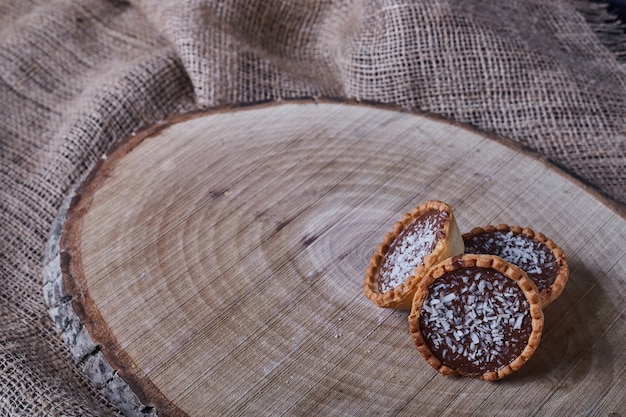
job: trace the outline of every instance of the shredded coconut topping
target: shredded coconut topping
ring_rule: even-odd
[[[400,233],[390,247],[380,266],[379,281],[379,289],[381,293],[390,290],[403,283],[414,271],[417,266],[421,264],[426,256],[435,248],[437,241],[440,237],[440,232],[443,227],[447,214],[443,214],[435,210],[430,210],[420,217]]]
[[[551,250],[542,243],[523,235],[513,233],[512,231],[504,232],[496,231],[492,232],[482,233],[465,240],[465,252],[476,254],[485,253],[499,256],[507,261],[516,265],[526,272],[535,283],[539,291],[549,288],[555,282],[557,271],[557,266],[556,259]]]
[[[422,306],[419,319],[421,332],[429,348],[445,365],[469,374],[480,374],[498,369],[510,363],[521,354],[527,343],[532,330],[529,304],[523,292],[515,282],[494,270],[479,268],[467,268],[448,273],[434,282]]]

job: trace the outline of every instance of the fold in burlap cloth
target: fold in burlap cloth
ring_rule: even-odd
[[[626,67],[618,60],[624,39],[621,29],[606,16],[602,5],[576,1],[522,1],[512,2],[432,0],[295,1],[203,0],[168,1],[138,0],[132,2],[95,0],[40,1],[2,0],[0,6],[0,298],[0,415],[107,415],[115,410],[87,383],[49,320],[42,294],[40,273],[45,243],[54,217],[71,185],[114,143],[137,129],[173,114],[198,108],[294,97],[332,97],[389,103],[436,113],[512,139],[541,154],[608,197],[626,204]]]

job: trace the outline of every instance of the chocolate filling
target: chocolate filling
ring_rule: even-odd
[[[464,238],[465,248],[465,253],[478,254],[488,254],[500,256],[507,261],[516,265],[526,272],[536,285],[539,292],[550,288],[556,279],[559,266],[553,253],[545,244],[521,234],[515,234],[511,231],[507,232],[496,231],[480,233],[474,236]]]
[[[492,269],[473,267],[459,269],[445,274],[433,282],[422,305],[419,318],[420,330],[427,345],[433,354],[445,365],[463,374],[474,376],[497,370],[509,364],[519,356],[525,348],[532,332],[532,321],[529,304],[522,290],[515,281]]]
[[[433,209],[427,211],[402,231],[391,244],[380,265],[378,279],[379,291],[383,293],[403,283],[408,277],[414,273],[415,268],[423,262],[425,256],[432,252],[438,240],[444,237],[442,230],[449,215],[445,210],[441,212]]]

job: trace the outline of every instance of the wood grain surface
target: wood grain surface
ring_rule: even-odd
[[[110,363],[146,403],[153,404],[160,415],[307,415],[411,416],[422,415],[625,415],[626,267],[626,220],[616,211],[541,160],[483,134],[429,116],[364,105],[326,102],[288,102],[178,117],[124,141],[85,182],[73,200],[63,234],[64,283],[75,310]],[[563,295],[545,309],[545,328],[541,344],[530,362],[508,379],[495,383],[437,374],[413,347],[407,324],[408,312],[377,308],[361,294],[363,275],[377,244],[400,216],[427,199],[439,199],[452,205],[462,233],[476,226],[500,223],[528,226],[547,235],[565,250],[572,273]]]

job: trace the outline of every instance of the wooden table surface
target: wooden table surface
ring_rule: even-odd
[[[177,117],[124,141],[83,185],[70,210],[62,245],[72,256],[65,279],[66,290],[74,297],[75,309],[110,363],[141,397],[150,401],[161,414],[198,416],[215,415],[362,415],[448,415],[452,416],[487,415],[626,415],[626,312],[626,220],[585,189],[538,159],[491,137],[433,117],[366,105],[326,102],[287,102]],[[462,233],[476,226],[501,223],[528,226],[547,235],[565,250],[572,273],[563,295],[545,309],[545,328],[541,344],[530,362],[510,378],[495,383],[439,375],[420,357],[408,333],[407,312],[377,308],[360,291],[366,266],[379,241],[401,215],[427,199],[439,199],[452,205]]]

